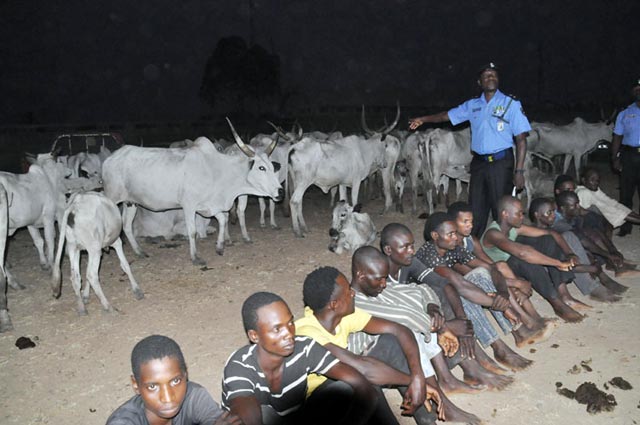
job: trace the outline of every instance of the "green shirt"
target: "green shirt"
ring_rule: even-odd
[[[489,248],[484,244],[484,239],[488,231],[493,229],[501,231],[499,224],[494,220],[488,227],[482,237],[480,241],[483,249],[488,256],[495,262],[504,261],[506,262],[512,255],[502,250],[496,246]],[[508,236],[508,240],[515,241],[517,237],[517,230],[514,228],[510,228]]]

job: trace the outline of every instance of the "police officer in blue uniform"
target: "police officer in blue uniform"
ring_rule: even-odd
[[[511,194],[514,185],[520,191],[524,186],[524,164],[526,149],[526,137],[531,128],[519,101],[498,90],[499,83],[498,70],[494,63],[490,63],[479,69],[478,84],[482,90],[482,94],[450,110],[409,120],[410,129],[414,130],[424,123],[435,123],[449,121],[455,125],[469,120],[471,127],[471,148],[473,156],[470,173],[469,202],[473,210],[474,220],[473,234],[479,237],[483,233],[487,223],[489,209],[495,220],[498,216],[498,202],[503,195]],[[516,158],[514,167],[514,136],[515,144]]]
[[[620,202],[633,210],[633,201],[634,191],[637,190],[640,196],[640,78],[633,82],[632,93],[635,100],[630,106],[618,114],[613,132],[612,146],[611,150],[613,166],[614,169],[621,172],[620,187]],[[625,236],[631,232],[632,227],[632,223],[627,221],[620,228],[618,235]]]

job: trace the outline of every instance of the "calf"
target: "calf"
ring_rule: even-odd
[[[360,213],[359,204],[352,208],[346,201],[339,201],[333,211],[332,222],[332,226],[329,233],[332,239],[328,249],[336,254],[341,255],[346,249],[352,253],[360,247],[374,242],[377,236],[375,226],[368,213]]]
[[[122,229],[122,222],[119,211],[115,203],[101,193],[93,192],[88,192],[74,195],[63,215],[53,273],[52,288],[54,296],[59,299],[61,292],[61,281],[60,264],[65,238],[67,242],[67,250],[70,261],[72,285],[77,298],[77,312],[81,315],[87,315],[86,305],[89,299],[89,292],[91,286],[106,311],[113,311],[101,288],[99,280],[99,270],[102,248],[113,247],[116,251],[122,269],[128,276],[134,296],[138,299],[142,299],[144,295],[133,275],[124,253],[120,236]],[[81,297],[80,250],[86,250],[88,254],[88,261],[85,286]]]

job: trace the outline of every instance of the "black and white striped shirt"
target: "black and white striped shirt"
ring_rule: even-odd
[[[294,352],[284,360],[280,393],[272,393],[270,389],[265,375],[258,363],[257,354],[257,345],[253,344],[240,348],[229,357],[225,366],[222,387],[222,405],[225,409],[230,410],[230,401],[236,397],[255,397],[261,406],[271,408],[278,415],[283,417],[298,410],[304,404],[307,388],[307,375],[313,373],[323,375],[340,361],[326,349],[311,338],[296,335]]]

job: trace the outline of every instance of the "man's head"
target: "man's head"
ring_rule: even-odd
[[[295,327],[293,315],[284,300],[277,295],[269,292],[257,292],[247,298],[242,305],[242,315],[244,327],[248,337],[251,342],[258,345],[260,349],[271,355],[279,357],[287,357],[293,353],[295,342]]]
[[[579,199],[575,192],[567,191],[559,193],[556,197],[556,203],[561,213],[567,218],[572,218],[576,217],[580,214],[580,210]]]
[[[640,102],[640,78],[634,80],[633,85],[631,91],[634,98],[636,102]]]
[[[524,211],[521,202],[517,198],[507,195],[500,199],[498,206],[499,216],[498,223],[507,223],[511,227],[518,228],[522,226],[524,219]]]
[[[327,266],[316,269],[308,274],[304,281],[303,288],[303,299],[304,305],[310,308],[316,313],[320,313],[327,309],[331,310],[341,317],[354,313],[354,293],[347,279],[340,271],[333,267]]]
[[[478,75],[478,84],[482,89],[484,91],[493,91],[497,90],[499,85],[498,68],[493,62],[489,62],[480,68]]]
[[[554,192],[556,195],[564,191],[575,191],[576,185],[574,179],[568,175],[564,174],[557,177],[554,182]]]
[[[600,177],[598,172],[594,168],[588,167],[583,170],[582,178],[581,176],[582,183],[586,188],[592,191],[597,191],[599,187]]]
[[[388,257],[390,261],[397,265],[404,266],[409,266],[411,263],[415,254],[415,241],[412,233],[409,228],[402,224],[398,223],[390,223],[384,227],[381,233],[380,248],[383,253]]]
[[[144,403],[147,417],[162,419],[171,419],[179,413],[187,391],[187,370],[184,357],[179,346],[173,339],[159,335],[152,335],[143,339],[136,344],[131,355],[132,374],[131,381],[135,392],[140,395]]]
[[[446,250],[453,250],[456,246],[458,239],[456,226],[454,221],[449,214],[442,212],[436,212],[429,217],[425,224],[423,235],[426,241],[432,240],[438,248]]]
[[[452,218],[455,221],[458,233],[464,237],[470,236],[473,228],[473,213],[471,208],[469,204],[465,202],[455,202],[449,206],[447,212]]]
[[[552,199],[546,198],[536,198],[530,203],[529,213],[529,217],[532,223],[540,223],[546,227],[549,227],[553,225],[555,220],[555,205]]]
[[[352,286],[364,294],[371,297],[376,297],[386,289],[386,280],[389,273],[389,265],[387,257],[374,247],[368,246],[363,246],[355,251],[352,258]]]

